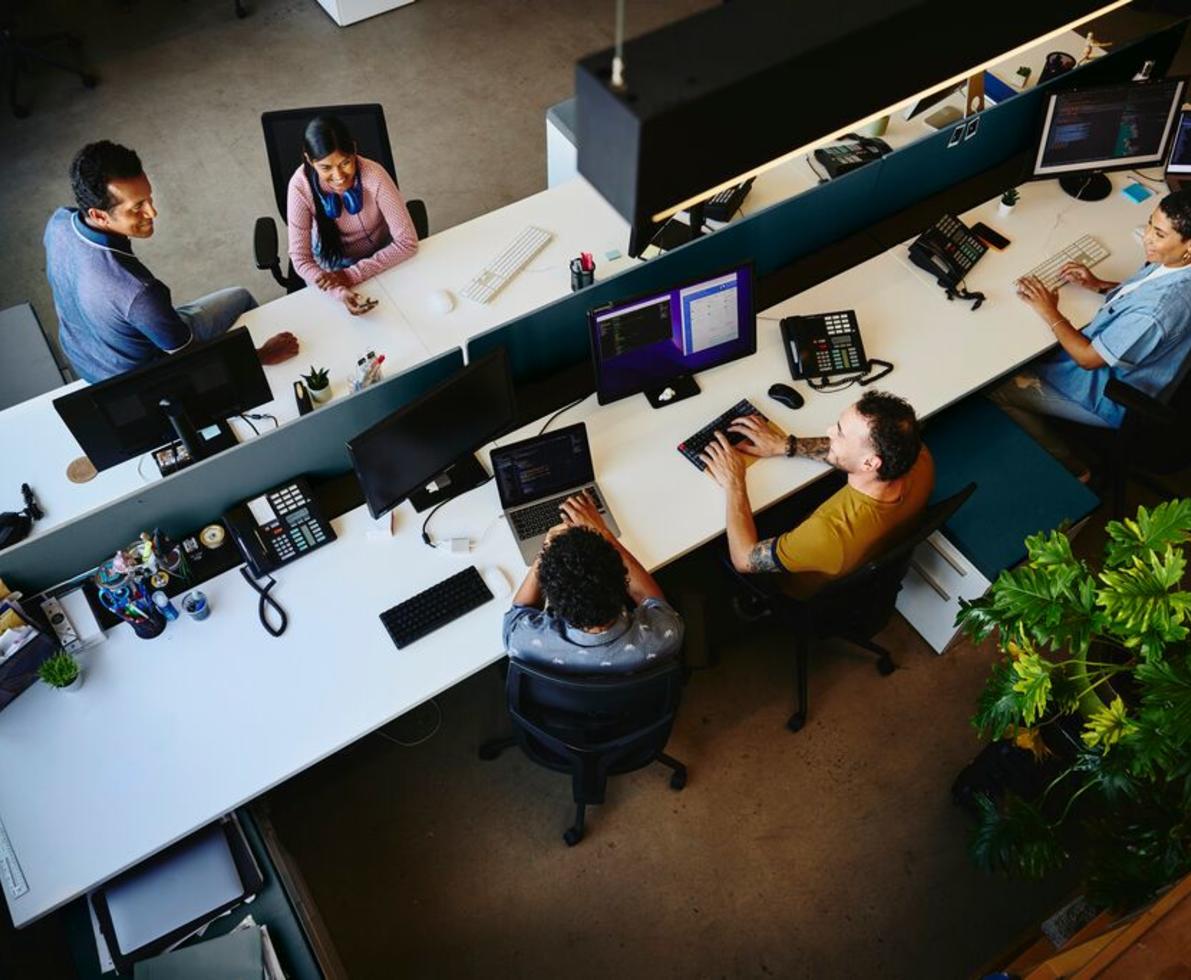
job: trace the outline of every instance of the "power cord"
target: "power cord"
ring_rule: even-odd
[[[442,721],[442,710],[436,699],[432,699],[424,703],[435,709],[435,720],[432,728],[428,733],[412,741],[405,741],[387,734],[383,729],[377,729],[376,733],[385,739],[398,746],[410,748],[423,744],[435,735],[439,731]],[[389,725],[397,725],[403,719],[397,719]]]
[[[241,566],[240,571],[241,575],[251,588],[259,594],[258,615],[261,624],[268,633],[275,637],[280,637],[285,631],[288,625],[288,617],[285,611],[269,593],[276,583],[272,576],[265,574],[263,586],[251,573],[246,566]],[[268,607],[272,607],[280,621],[280,626],[275,626],[268,620]]]
[[[566,405],[561,408],[548,418],[537,434],[540,436],[545,433],[551,424],[562,414],[570,409],[575,407],[585,400],[586,396],[581,397]]]
[[[441,542],[433,540],[428,531],[428,527],[431,519],[445,504],[465,494],[460,494],[456,497],[451,497],[441,501],[431,508],[424,520],[421,530],[421,536],[425,545],[436,549],[446,547],[450,550],[457,553],[464,553],[474,550],[475,544],[468,538],[455,537]],[[478,484],[464,493],[467,493],[494,480],[494,473]]]

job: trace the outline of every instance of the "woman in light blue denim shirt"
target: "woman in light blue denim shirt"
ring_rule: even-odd
[[[1166,196],[1151,215],[1143,239],[1146,264],[1122,284],[1099,279],[1086,266],[1072,262],[1061,269],[1062,280],[1106,295],[1105,304],[1081,332],[1059,311],[1057,291],[1048,290],[1036,277],[1026,276],[1017,282],[1018,296],[1048,324],[1060,346],[994,390],[991,397],[1040,438],[1041,434],[1020,415],[1021,411],[1063,418],[1090,425],[1115,428],[1123,422],[1124,410],[1103,393],[1112,376],[1160,400],[1172,392],[1191,360],[1191,191],[1177,191]]]

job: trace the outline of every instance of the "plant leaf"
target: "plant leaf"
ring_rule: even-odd
[[[1053,829],[1047,822],[1038,808],[1008,792],[999,806],[982,793],[975,798],[980,810],[977,826],[970,841],[969,852],[975,864],[987,871],[1003,871],[1013,876],[1037,879],[1063,865],[1067,856]]]
[[[1183,623],[1191,611],[1191,593],[1171,590],[1180,585],[1186,566],[1186,559],[1181,552],[1168,545],[1163,555],[1151,554],[1147,560],[1139,556],[1119,568],[1102,570],[1099,577],[1107,588],[1099,589],[1096,600],[1106,615],[1105,630],[1118,637],[1128,648],[1138,647],[1147,658],[1159,656],[1166,645],[1183,641],[1189,634]]]
[[[1042,659],[1037,652],[1022,655],[1012,663],[1012,669],[1017,676],[1013,684],[1013,690],[1022,695],[1021,708],[1022,717],[1026,724],[1033,724],[1043,715],[1050,697],[1051,687],[1051,673],[1054,669],[1054,664]]]
[[[1117,567],[1131,563],[1134,558],[1143,558],[1155,551],[1160,552],[1171,546],[1186,543],[1191,536],[1191,499],[1177,499],[1161,503],[1151,511],[1140,506],[1136,520],[1112,521],[1105,526],[1110,540],[1106,546],[1106,566]]]
[[[1122,698],[1118,694],[1109,705],[1103,707],[1089,718],[1080,738],[1089,749],[1100,745],[1106,754],[1112,746],[1136,733],[1137,727],[1128,717]]]
[[[1023,723],[1023,699],[1015,689],[1016,675],[1009,663],[999,661],[993,667],[990,677],[979,697],[976,713],[970,721],[984,737],[994,741],[999,740],[1009,731]]]

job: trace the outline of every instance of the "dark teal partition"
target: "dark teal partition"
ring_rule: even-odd
[[[142,489],[0,553],[0,576],[14,587],[33,592],[66,580],[110,557],[118,547],[134,539],[141,531],[159,527],[170,535],[184,534],[218,519],[231,506],[302,473],[319,479],[336,476],[351,470],[346,441],[435,386],[463,367],[462,352],[457,348],[350,397],[340,398],[315,411]]]

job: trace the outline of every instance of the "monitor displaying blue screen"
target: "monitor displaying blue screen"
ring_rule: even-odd
[[[664,291],[600,307],[588,315],[599,402],[603,404],[668,384],[672,379],[707,369],[754,353],[756,344],[752,267],[751,263]]]

